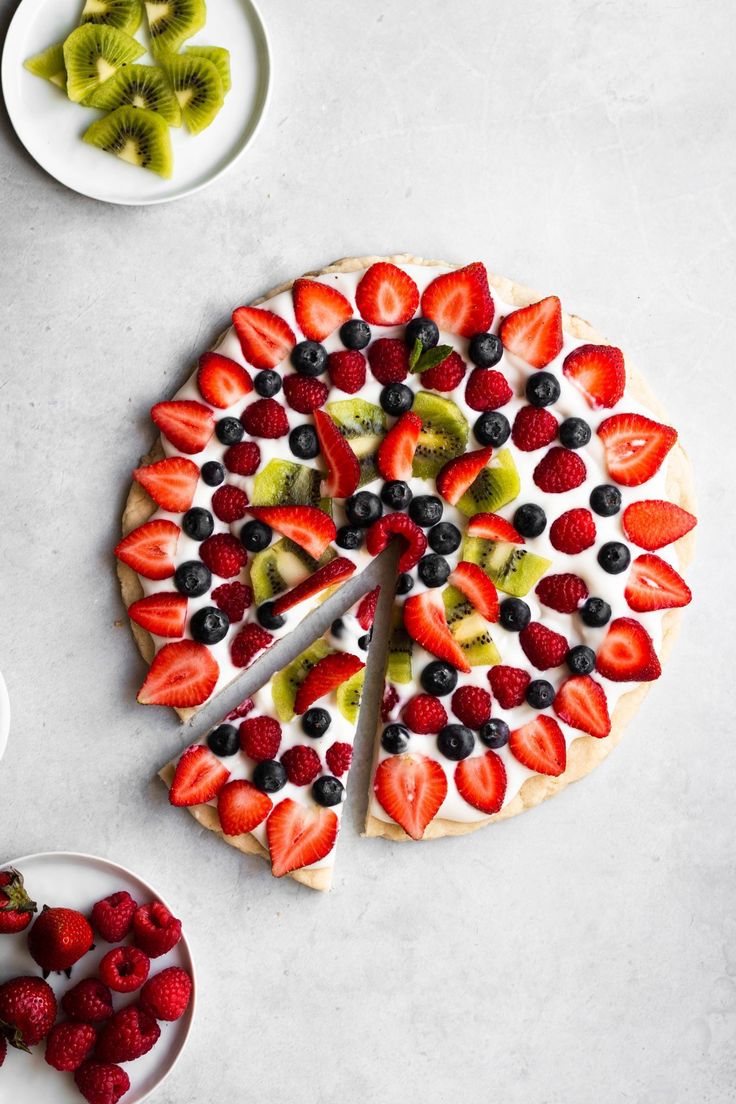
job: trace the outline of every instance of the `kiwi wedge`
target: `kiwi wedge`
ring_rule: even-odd
[[[362,697],[365,674],[364,667],[339,686],[336,691],[337,706],[346,720],[353,724],[357,721]]]
[[[541,578],[551,565],[551,561],[510,542],[492,541],[479,537],[466,537],[462,549],[463,559],[479,565],[491,579],[497,588],[506,594],[516,597],[524,597]]]
[[[184,42],[204,26],[206,18],[206,9],[205,0],[144,0],[151,40],[152,53],[157,57],[170,53],[174,54],[179,51]]]
[[[450,631],[464,653],[470,666],[487,666],[500,664],[501,657],[492,639],[487,622],[457,588],[448,585],[443,592],[446,618]]]
[[[107,111],[112,111],[119,107],[128,105],[137,108],[156,112],[170,125],[177,126],[181,125],[181,112],[178,102],[161,70],[152,66],[137,64],[132,64],[121,69],[86,98],[85,104]]]
[[[68,36],[63,45],[64,62],[67,74],[67,95],[71,101],[80,102],[92,93],[97,87],[110,78],[122,67],[136,60],[144,51],[144,47],[128,34],[112,27],[88,24],[77,28]]]
[[[224,102],[224,92],[221,78],[215,65],[203,57],[192,55],[177,55],[171,54],[161,58],[160,63],[180,105],[184,122],[192,134],[199,133],[211,124]]]
[[[327,404],[326,411],[335,423],[340,432],[350,443],[351,448],[358,458],[360,466],[360,487],[378,478],[376,455],[387,428],[386,415],[379,406],[359,398],[335,401]]]
[[[223,91],[226,95],[231,87],[231,77],[230,54],[226,48],[215,46],[186,46],[186,53],[203,57],[214,64],[220,75],[223,87]]]
[[[49,81],[66,91],[67,78],[64,60],[63,43],[57,43],[38,54],[24,61],[24,67],[33,74]]]
[[[336,553],[329,547],[318,562],[296,544],[287,538],[282,538],[252,557],[250,568],[250,580],[256,604],[260,605],[298,584],[321,566],[333,559]]]
[[[521,486],[517,469],[512,455],[508,449],[502,449],[493,456],[486,467],[482,470],[458,502],[457,506],[466,516],[471,517],[479,512],[496,512],[519,495]]]
[[[80,20],[80,25],[92,24],[110,26],[133,36],[138,29],[142,20],[143,10],[141,0],[85,0],[85,2]]]
[[[274,676],[271,684],[272,696],[278,719],[283,723],[290,721],[294,715],[294,704],[297,691],[311,669],[317,662],[333,651],[324,640],[317,640],[281,671]]]
[[[464,452],[468,440],[469,430],[468,423],[458,406],[451,400],[430,392],[420,391],[416,395],[412,410],[422,421],[422,428],[418,441],[413,464],[413,475],[422,478],[434,478],[446,462]]]
[[[255,476],[251,498],[252,504],[256,506],[295,505],[320,505],[320,492],[321,472],[301,464],[287,460],[273,459]]]
[[[145,168],[166,178],[172,177],[173,159],[168,126],[162,117],[154,112],[124,105],[91,125],[83,135],[84,141],[118,157],[131,164]]]
[[[403,622],[403,608],[395,606],[392,615],[392,628],[389,638],[386,676],[389,682],[401,684],[406,684],[410,682],[412,677],[412,662],[413,642],[406,629]]]

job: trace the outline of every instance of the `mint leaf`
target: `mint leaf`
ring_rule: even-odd
[[[452,347],[447,345],[439,345],[423,352],[413,364],[410,358],[410,369],[412,372],[421,373],[444,362],[454,351]]]
[[[414,372],[415,366],[422,356],[423,346],[421,340],[416,338],[409,359],[409,370]]]

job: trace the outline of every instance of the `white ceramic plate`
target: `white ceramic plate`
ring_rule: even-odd
[[[24,60],[66,37],[78,22],[83,0],[22,0],[8,30],[2,60],[2,88],[7,110],[19,139],[39,165],[64,185],[84,195],[107,202],[131,205],[161,203],[199,191],[218,177],[241,156],[256,133],[267,104],[271,74],[269,46],[264,24],[252,0],[209,0],[206,26],[186,44],[225,45],[231,52],[232,87],[218,116],[206,130],[194,137],[183,127],[170,129],[175,165],[170,181],[81,142],[81,134],[104,113],[72,103],[59,88],[23,69]],[[145,18],[136,38],[146,43]],[[138,62],[150,62],[149,55],[143,55]]]
[[[41,908],[43,904],[76,908],[87,915],[96,901],[118,890],[127,890],[139,904],[162,899],[153,888],[127,869],[107,860],[84,854],[57,852],[25,856],[4,864],[21,870],[29,894]],[[82,1100],[71,1074],[58,1072],[45,1063],[43,1041],[30,1055],[10,1048],[0,1074],[0,1099],[37,1104],[79,1104]],[[175,1023],[161,1023],[161,1037],[148,1054],[124,1067],[131,1081],[131,1088],[123,1099],[125,1104],[140,1104],[161,1084],[176,1062],[185,1044],[193,1021],[196,986],[185,1016]],[[14,936],[0,935],[0,981],[25,974],[34,975],[41,973],[27,951],[27,931]],[[70,982],[62,975],[52,974],[48,979],[58,998],[75,983],[95,973],[99,960],[112,947],[99,938],[97,946],[72,969]],[[165,956],[152,960],[151,975],[169,966],[181,966],[194,978],[194,971],[189,948],[184,935],[178,945]],[[135,994],[113,994],[115,1009],[135,1001]]]
[[[10,720],[10,704],[6,684],[0,671],[0,758],[1,760],[6,749],[9,730]]]

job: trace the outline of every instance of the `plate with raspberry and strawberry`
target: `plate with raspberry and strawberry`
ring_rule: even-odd
[[[23,856],[0,869],[0,1099],[32,1099],[35,1104],[71,1104],[85,1100],[92,1104],[139,1104],[161,1083],[173,1067],[186,1042],[194,1014],[194,968],[180,920],[145,881],[115,863],[88,855],[59,852]]]

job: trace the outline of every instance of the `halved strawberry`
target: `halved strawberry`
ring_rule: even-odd
[[[197,377],[198,388],[205,401],[218,408],[224,409],[231,406],[253,390],[253,383],[245,368],[232,359],[213,351],[209,351],[200,356]]]
[[[221,828],[226,836],[235,836],[250,832],[267,817],[272,808],[272,801],[266,794],[260,791],[250,782],[243,779],[236,779],[226,783],[218,793],[217,810]]]
[[[337,557],[316,571],[306,579],[285,593],[275,600],[273,611],[276,615],[281,615],[308,598],[348,578],[356,570],[356,565],[345,557]]]
[[[414,314],[419,302],[419,292],[413,279],[405,272],[394,264],[387,262],[377,262],[368,268],[358,284],[356,291],[356,305],[363,319],[371,324],[389,326],[405,324]]]
[[[346,297],[330,285],[307,279],[296,279],[292,289],[292,295],[297,323],[307,339],[320,342],[353,316],[353,309]]]
[[[407,631],[414,640],[438,658],[445,660],[463,672],[468,672],[470,667],[462,650],[453,636],[447,624],[443,600],[435,590],[428,590],[420,594],[410,596],[406,601],[404,607],[404,624]]]
[[[603,421],[597,431],[603,442],[609,474],[615,481],[624,486],[639,486],[654,476],[677,439],[677,431],[637,413],[612,415]]]
[[[201,452],[208,443],[214,431],[215,421],[212,410],[203,404],[192,400],[176,400],[155,404],[151,411],[151,418],[160,431],[178,451],[189,455]]]
[[[516,759],[529,769],[538,773],[551,776],[559,776],[566,768],[566,746],[563,733],[556,721],[547,715],[540,715],[512,732],[509,741],[509,748]]]
[[[493,622],[497,621],[499,616],[499,606],[498,597],[495,586],[484,570],[476,564],[461,560],[449,576],[449,582],[460,590],[470,602],[486,620]]]
[[[327,497],[348,497],[357,489],[360,479],[360,464],[348,441],[344,438],[331,418],[321,410],[315,410],[313,415],[321,452],[328,469],[328,475],[322,484],[322,493]]]
[[[402,415],[386,435],[379,448],[377,456],[377,464],[380,474],[387,480],[409,480],[412,474],[412,465],[422,427],[422,421],[418,416],[409,411]]]
[[[447,794],[447,781],[444,771],[438,762],[424,755],[409,754],[393,756],[382,761],[376,769],[373,786],[376,799],[389,816],[400,825],[412,839],[421,840],[427,826],[435,817]]]
[[[624,596],[630,608],[636,612],[643,612],[687,606],[692,599],[692,592],[681,576],[670,564],[653,554],[645,553],[634,559],[626,585]]]
[[[558,690],[553,703],[554,710],[561,719],[572,727],[598,738],[609,736],[611,724],[604,688],[589,675],[572,677],[565,680]]]
[[[127,534],[117,545],[114,551],[115,556],[145,578],[159,580],[173,576],[176,565],[174,559],[178,540],[181,530],[174,522],[164,519],[157,519],[145,523]]]
[[[218,665],[207,646],[187,639],[166,644],[155,655],[145,680],[136,698],[140,704],[169,706],[177,708],[188,708],[200,705],[209,698],[217,682],[219,671]]]
[[[488,447],[482,449],[471,451],[449,460],[442,468],[436,477],[436,486],[438,491],[448,503],[455,505],[463,495],[490,460],[493,452],[492,448]]]
[[[422,314],[434,320],[441,330],[467,337],[488,330],[494,318],[494,304],[490,291],[486,269],[482,263],[476,262],[459,269],[436,277],[426,288],[422,295],[421,304]]]
[[[474,536],[483,537],[489,540],[521,544],[525,543],[524,539],[509,522],[496,513],[478,513],[472,517],[468,523],[466,531],[468,536]]]
[[[356,614],[356,618],[358,622],[365,631],[369,630],[373,624],[380,592],[380,586],[378,586],[364,596],[359,605]]]
[[[613,407],[623,397],[626,381],[626,374],[623,354],[620,349],[613,346],[586,344],[573,350],[563,361],[563,374],[570,379],[585,397],[589,405],[594,409]]]
[[[325,656],[311,668],[297,690],[294,706],[295,713],[301,715],[317,700],[335,689],[365,667],[364,662],[349,653],[333,653]]]
[[[560,299],[555,296],[549,296],[534,304],[514,311],[505,317],[500,324],[499,335],[506,349],[536,368],[542,368],[549,364],[559,353],[563,346],[563,332]]]
[[[205,803],[213,799],[226,783],[230,773],[224,764],[206,746],[195,744],[185,750],[179,760],[175,769],[175,774],[169,792],[169,802],[176,807],[191,806]]]
[[[490,750],[483,755],[470,757],[458,763],[454,775],[455,783],[460,796],[470,805],[489,815],[496,814],[502,807],[507,785],[507,775],[502,759],[494,751]]]
[[[128,615],[130,619],[148,631],[162,637],[173,638],[182,637],[185,627],[188,601],[184,595],[174,592],[160,592],[142,598],[132,603],[128,608]]]
[[[296,336],[283,318],[269,311],[260,308],[243,306],[236,309],[232,316],[234,327],[240,342],[243,355],[250,364],[259,369],[273,368],[286,358],[296,343]]]
[[[386,548],[392,536],[397,536],[403,539],[406,546],[402,552],[398,562],[398,572],[407,572],[416,566],[427,547],[427,537],[420,527],[405,513],[384,514],[368,528],[366,539],[366,547],[371,556],[376,556]]]
[[[277,805],[269,817],[266,826],[273,876],[279,877],[323,859],[332,850],[337,837],[339,826],[338,818],[331,809],[302,805],[287,797]]]
[[[249,507],[249,512],[256,518],[295,542],[315,559],[319,559],[336,535],[336,528],[331,518],[319,508],[310,506],[276,506],[272,507]]]
[[[147,492],[150,496],[161,508],[170,512],[182,513],[188,510],[191,506],[199,477],[199,468],[193,461],[179,456],[172,456],[133,471],[133,477]]]
[[[628,505],[622,514],[622,524],[626,537],[635,544],[648,551],[655,551],[679,539],[690,531],[697,523],[695,516],[673,503],[663,500],[644,500]]]
[[[620,617],[611,622],[606,636],[597,654],[596,661],[596,669],[604,677],[616,682],[641,681],[653,681],[661,675],[661,666],[649,634],[639,622],[632,618]]]

